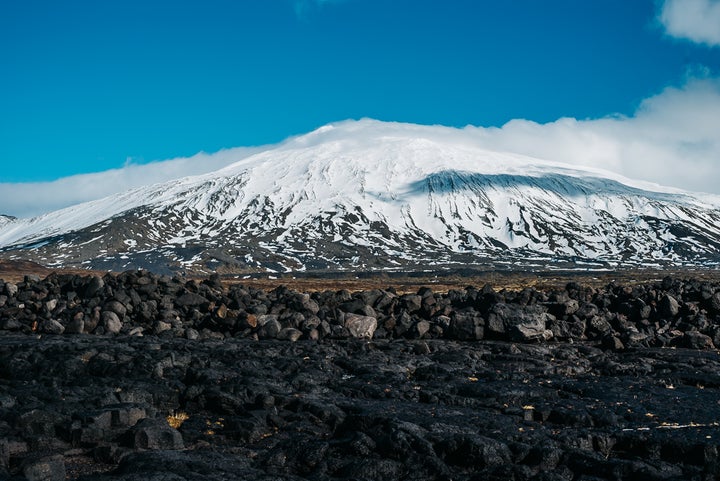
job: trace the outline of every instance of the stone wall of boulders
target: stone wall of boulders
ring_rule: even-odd
[[[221,339],[231,337],[278,340],[367,338],[382,339],[448,339],[466,341],[486,339],[519,342],[566,342],[589,341],[613,350],[635,347],[675,346],[709,350],[720,344],[720,283],[667,278],[655,283],[630,286],[610,285],[598,290],[570,282],[565,288],[548,292],[530,288],[520,291],[496,291],[490,286],[438,293],[424,287],[414,294],[398,294],[392,289],[377,289],[354,293],[339,291],[304,293],[281,287],[268,292],[240,285],[225,286],[217,275],[200,281],[158,275],[144,271],[130,271],[118,275],[86,276],[53,274],[44,279],[29,276],[17,285],[0,281],[0,331],[47,334],[146,335],[192,339]]]

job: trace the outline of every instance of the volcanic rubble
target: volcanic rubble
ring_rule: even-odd
[[[393,289],[302,293],[283,287],[267,292],[239,285],[224,285],[216,275],[200,282],[136,271],[102,277],[53,274],[44,279],[30,276],[16,284],[0,281],[0,479],[53,481],[66,479],[135,481],[329,479],[382,480],[618,480],[715,479],[719,478],[720,403],[720,284],[668,278],[656,283],[595,289],[572,283],[559,290],[494,291],[490,286],[438,293],[424,287],[415,294],[398,294]]]

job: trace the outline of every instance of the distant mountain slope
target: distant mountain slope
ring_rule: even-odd
[[[513,154],[488,151],[463,140],[450,129],[362,120],[329,125],[247,158],[213,173],[149,186],[30,219],[0,221],[0,249],[4,258],[29,258],[43,264],[117,269],[143,267],[159,270],[206,270],[219,268],[236,272],[335,269],[403,268],[422,269],[440,265],[496,264],[551,265],[710,265],[720,261],[720,200],[713,196],[701,196],[632,181],[607,172],[579,168]]]
[[[9,223],[13,222],[18,219],[12,216],[4,215],[0,214],[0,227]]]

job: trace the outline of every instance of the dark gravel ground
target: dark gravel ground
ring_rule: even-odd
[[[521,344],[493,341],[465,342],[438,340],[350,340],[282,342],[235,339],[196,341],[142,337],[50,336],[6,335],[0,338],[0,478],[109,480],[342,479],[653,480],[676,479],[717,480],[720,433],[720,357],[713,351],[659,348],[631,349],[615,352],[581,344]]]

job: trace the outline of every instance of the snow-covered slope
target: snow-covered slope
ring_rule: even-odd
[[[422,268],[429,265],[508,262],[541,263],[565,261],[619,264],[708,264],[720,260],[720,199],[631,181],[605,171],[578,168],[518,155],[485,150],[454,129],[361,120],[329,125],[208,174],[145,187],[30,219],[20,219],[0,225],[0,244],[6,257],[30,257],[43,263],[105,267],[215,268],[221,265],[238,271],[392,267]]]
[[[8,224],[16,220],[16,218],[12,216],[4,215],[0,214],[0,228],[4,225]]]

